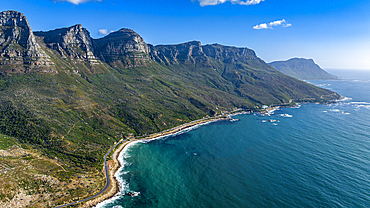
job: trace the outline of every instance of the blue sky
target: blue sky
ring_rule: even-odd
[[[198,39],[204,44],[218,43],[240,47],[247,47],[256,51],[257,55],[267,62],[278,60],[284,60],[295,57],[313,58],[322,68],[351,69],[370,69],[370,0],[338,0],[334,1],[320,0],[89,0],[66,0],[62,1],[52,0],[1,0],[0,11],[15,10],[24,13],[28,19],[33,31],[43,30],[44,31],[81,24],[90,31],[92,37],[97,38],[104,37],[98,32],[108,32],[125,28],[133,29],[143,37],[146,42],[154,45],[163,44],[176,44]]]

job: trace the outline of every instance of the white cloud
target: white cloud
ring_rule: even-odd
[[[253,29],[265,29],[272,28],[268,26],[267,23],[262,23],[262,24],[254,26]]]
[[[56,0],[59,1],[66,1],[74,4],[77,5],[81,3],[84,3],[92,0]],[[96,1],[100,1],[102,0],[98,0]]]
[[[106,29],[100,29],[99,32],[99,34],[103,35],[107,35],[108,34],[108,30]]]
[[[204,6],[215,5],[222,4],[228,1],[232,3],[232,4],[247,5],[253,5],[258,4],[265,0],[198,0],[200,4],[200,6]]]
[[[269,23],[264,23],[257,25],[254,26],[253,29],[274,29],[272,28],[278,26],[289,27],[293,25],[289,23],[287,23],[285,19],[280,20],[274,21],[273,21]]]
[[[281,24],[286,22],[285,19],[280,20],[274,21],[269,23],[270,26],[277,26],[281,25]]]

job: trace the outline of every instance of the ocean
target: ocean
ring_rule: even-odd
[[[370,207],[370,71],[361,71],[355,78],[352,72],[340,71],[340,76],[348,79],[337,81],[310,81],[310,83],[332,90],[346,98],[335,104],[326,105],[316,104],[304,104],[296,108],[280,108],[270,116],[263,116],[256,114],[233,116],[240,120],[235,122],[221,121],[200,126],[190,131],[156,140],[132,144],[119,156],[123,166],[116,174],[122,186],[121,195],[100,203],[97,207],[157,208],[190,207],[307,207]],[[128,191],[140,193],[133,197],[125,195]],[[334,71],[329,71],[336,75]]]

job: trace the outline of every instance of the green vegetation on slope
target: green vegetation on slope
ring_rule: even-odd
[[[328,95],[328,100],[339,96],[326,90],[315,87],[288,77],[271,68],[259,59],[246,62],[225,63],[217,60],[211,60],[205,63],[172,65],[166,66],[154,62],[144,67],[120,68],[114,69],[105,64],[91,66],[85,63],[74,63],[69,59],[61,57],[48,50],[60,72],[56,74],[16,74],[1,77],[0,133],[16,137],[19,141],[31,144],[39,148],[47,155],[64,159],[66,164],[73,163],[81,167],[98,167],[102,159],[101,155],[115,142],[128,135],[143,135],[165,130],[186,122],[208,116],[212,116],[224,110],[230,110],[236,107],[250,109],[257,109],[264,105],[287,103],[292,99],[297,101],[312,100],[319,101],[322,95]]]

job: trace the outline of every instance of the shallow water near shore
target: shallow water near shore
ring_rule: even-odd
[[[178,135],[133,145],[120,155],[124,166],[117,173],[123,187],[121,195],[102,203],[97,207],[248,207],[370,207],[370,92],[370,82],[366,80],[344,80],[340,81],[316,81],[312,83],[332,90],[348,98],[334,105],[304,104],[299,108],[281,108],[268,118],[257,114],[233,116],[241,120],[236,122],[224,121],[212,123]],[[123,195],[129,191],[141,193],[135,197]]]

